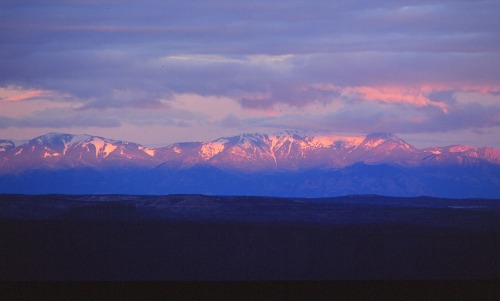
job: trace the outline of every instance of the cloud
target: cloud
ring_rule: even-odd
[[[5,121],[0,123],[0,128],[9,128],[13,127],[22,128],[36,128],[40,127],[51,128],[85,128],[90,126],[109,127],[117,127],[121,125],[121,121],[117,118],[113,116],[104,116],[91,111],[79,111],[81,112],[69,111],[66,109],[49,109],[36,112],[35,114],[17,118],[12,118],[1,116]]]
[[[142,109],[132,108],[92,108],[88,109],[74,108],[70,106],[56,106],[45,109],[36,110],[29,113],[13,117],[5,116],[1,116],[5,121],[0,123],[0,127],[5,128],[11,128],[15,127],[22,128],[32,127],[61,128],[74,128],[105,127],[109,128],[114,127],[119,127],[125,124],[129,124],[139,126],[148,126],[155,125],[179,127],[192,126],[204,121],[207,117],[199,113],[190,111],[180,108],[164,108],[166,107],[152,108],[147,107]]]
[[[231,114],[228,115],[216,123],[219,125],[219,126],[227,128],[238,128],[238,129],[242,127],[242,123],[240,119],[237,117]]]
[[[378,102],[402,104],[408,104],[416,107],[433,106],[440,108],[446,114],[448,110],[446,104],[442,102],[433,101],[423,94],[421,90],[398,86],[388,87],[371,87],[367,86],[347,87],[341,87],[330,84],[312,84],[311,88],[323,91],[331,91],[338,92],[340,97],[349,99],[356,98],[371,102]]]
[[[6,103],[28,102],[32,101],[41,102],[45,101],[62,102],[66,102],[72,98],[68,95],[55,91],[40,89],[25,88],[20,86],[10,86],[0,87],[0,104],[4,104],[1,106],[6,106]]]
[[[0,86],[0,103],[13,102],[27,100],[36,98],[49,94],[48,91],[40,90],[23,90],[15,87],[11,87],[1,88]]]
[[[35,1],[7,1],[0,11],[0,107],[3,127],[80,127],[167,126],[175,129],[185,125],[194,130],[206,127],[223,132],[225,127],[250,128],[255,127],[302,126],[311,128],[366,132],[374,129],[395,132],[451,131],[455,129],[497,127],[500,86],[500,4],[496,1],[433,1],[405,2],[389,0],[379,1],[238,1],[101,1],[53,1],[41,3]]]
[[[388,132],[401,134],[424,133],[443,133],[464,130],[475,130],[493,128],[500,128],[500,105],[485,105],[476,102],[464,103],[452,107],[446,112],[436,106],[421,106],[413,108],[409,108],[396,103],[389,103],[379,104],[371,102],[359,101],[348,105],[334,106],[328,109],[320,106],[319,110],[311,106],[303,108],[300,113],[291,113],[275,116],[269,116],[254,118],[240,119],[239,123],[248,126],[254,126],[278,129],[286,128],[316,130],[328,132],[364,133],[377,132]]]

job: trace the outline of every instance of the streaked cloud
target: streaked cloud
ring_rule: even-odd
[[[9,87],[0,87],[0,103],[14,102],[35,99],[43,97],[46,98],[51,97],[52,92],[39,89],[24,89],[17,87],[7,86]]]
[[[1,137],[15,130],[42,127],[75,130],[102,127],[114,135],[131,128],[160,129],[173,135],[177,129],[187,136],[200,137],[199,133],[225,135],[230,132],[266,130],[294,126],[317,130],[367,133],[373,130],[425,135],[459,131],[497,133],[500,103],[500,3],[496,1],[326,1],[241,1],[159,1],[53,1],[41,3],[36,1],[5,1],[0,6],[0,133]]]

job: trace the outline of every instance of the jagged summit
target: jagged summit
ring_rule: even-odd
[[[138,144],[114,140],[96,136],[86,135],[76,135],[52,132],[44,135],[39,136],[15,147],[4,147],[0,163],[0,173],[16,171],[14,172],[33,169],[63,169],[77,167],[96,167],[96,168],[113,166],[134,165],[148,165],[148,158],[153,154],[151,150]],[[1,145],[10,145],[6,142]]]
[[[329,134],[314,134],[310,132],[286,130],[274,134],[258,133],[245,133],[236,136],[219,138],[210,142],[193,142],[175,143],[161,148],[148,148],[135,143],[88,135],[75,135],[53,132],[22,143],[6,140],[0,140],[0,173],[17,172],[36,169],[60,169],[80,167],[106,168],[120,166],[134,166],[153,167],[161,165],[173,168],[187,168],[199,165],[207,165],[228,170],[239,170],[249,172],[263,170],[304,170],[313,168],[330,169],[346,167],[362,161],[367,164],[385,164],[405,166],[416,166],[424,164],[459,164],[466,162],[484,161],[500,165],[500,151],[493,148],[479,148],[459,145],[428,148],[419,150],[392,133],[372,133],[365,136],[349,136]]]
[[[320,133],[314,134],[295,131],[284,131],[276,134],[250,133],[216,139],[208,142],[183,142],[156,148],[148,148],[136,143],[116,140],[90,135],[74,135],[62,133],[49,133],[27,141],[0,140],[0,193],[70,193],[157,194],[188,193],[320,197],[338,195],[374,193],[378,194],[407,196],[424,195],[455,197],[499,197],[500,169],[500,150],[488,147],[479,148],[458,145],[417,149],[394,134],[375,133],[364,136],[350,136]]]

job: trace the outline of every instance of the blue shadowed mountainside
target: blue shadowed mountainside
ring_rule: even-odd
[[[193,193],[216,195],[251,195],[293,197],[325,197],[352,194],[375,194],[393,196],[417,196],[424,195],[453,198],[500,198],[500,151],[487,147],[479,148],[461,145],[416,149],[393,134],[371,134],[366,136],[310,135],[292,131],[275,134],[246,134],[205,142],[179,143],[157,148],[148,148],[135,143],[113,140],[95,136],[52,133],[27,141],[14,143],[6,140],[0,145],[0,193],[46,194],[50,193],[73,194],[160,194]]]

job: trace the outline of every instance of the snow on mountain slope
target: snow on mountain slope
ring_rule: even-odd
[[[390,162],[402,164],[409,160],[411,155],[416,149],[396,136],[384,134],[363,136],[341,136],[337,135],[325,136],[314,136],[292,131],[286,131],[275,135],[257,134],[245,134],[234,137],[226,138],[225,149],[209,159],[208,163],[229,168],[252,170],[277,168],[283,170],[294,170],[312,168],[332,168],[344,167],[357,162],[364,161],[372,163],[383,162]]]
[[[158,162],[153,162],[149,163],[153,157],[151,156],[152,150],[137,144],[103,138],[87,135],[74,135],[58,133],[50,133],[35,138],[14,148],[10,147],[6,148],[0,168],[1,172],[18,171],[44,168],[55,169],[85,166],[92,166],[97,167],[109,165],[153,165]],[[129,161],[124,164],[124,160]]]
[[[222,139],[212,142],[206,143],[201,146],[200,153],[203,158],[203,159],[207,160],[211,158],[224,150],[225,146],[225,143],[228,142],[226,139]]]
[[[373,163],[390,163],[394,164],[407,165],[411,164],[410,162],[414,161],[413,155],[417,149],[398,137],[392,134],[380,133],[374,133],[366,136],[361,143],[350,152],[348,158],[348,165],[358,162]]]
[[[477,163],[483,161],[495,164],[500,164],[500,150],[489,147],[483,147],[479,148],[463,145],[451,145],[453,146],[439,147],[431,147],[416,151],[417,156],[421,158],[421,164],[428,165],[436,164],[449,165],[468,165]]]
[[[500,164],[500,150],[490,147],[482,147],[477,149],[477,156],[489,162],[497,164]]]
[[[78,167],[106,168],[110,167],[139,166],[147,167],[166,166],[173,168],[187,168],[199,165],[206,165],[229,170],[238,170],[246,172],[271,170],[291,171],[311,169],[331,169],[342,168],[360,162],[367,164],[384,164],[404,166],[467,164],[475,164],[482,161],[500,165],[500,151],[490,147],[478,148],[460,145],[428,148],[419,150],[392,134],[378,133],[362,136],[316,135],[294,131],[284,131],[276,134],[247,133],[236,136],[222,138],[209,142],[190,142],[178,143],[158,148],[150,148],[134,143],[87,135],[74,135],[58,133],[51,133],[23,142],[16,142],[8,140],[0,140],[0,173],[19,172],[36,169],[64,169]]]
[[[306,137],[307,140],[310,146],[320,148],[334,147],[337,145],[338,147],[351,148],[356,147],[361,144],[365,137],[361,136],[343,136],[333,135],[331,136],[322,136]]]

